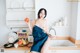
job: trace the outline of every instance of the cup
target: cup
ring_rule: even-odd
[[[18,43],[15,43],[14,46],[16,48],[18,48]]]

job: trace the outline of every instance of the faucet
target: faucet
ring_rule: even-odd
[[[50,32],[52,30],[54,30],[56,36],[56,30],[55,29],[51,27],[49,31]]]

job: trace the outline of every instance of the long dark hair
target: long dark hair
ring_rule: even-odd
[[[47,10],[45,8],[41,8],[38,12],[38,20],[40,18],[40,14],[43,9],[45,13],[44,19],[47,15]]]

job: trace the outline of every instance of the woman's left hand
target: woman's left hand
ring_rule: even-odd
[[[55,36],[51,36],[53,35],[49,34],[49,38],[51,39],[55,39],[57,37]]]

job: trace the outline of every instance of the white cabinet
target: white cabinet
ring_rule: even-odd
[[[51,50],[51,52],[49,53],[80,53],[80,50]]]
[[[80,53],[80,50],[57,50],[56,53]]]
[[[6,0],[6,4],[7,2],[6,7],[7,8],[21,8],[30,7],[34,7],[34,0]]]
[[[2,53],[29,53],[31,51],[25,50],[6,50]]]
[[[4,53],[25,53],[25,51],[23,50],[5,50]]]
[[[56,50],[50,50],[50,53],[56,53]]]
[[[26,22],[25,24],[24,20],[26,17],[30,18],[30,20],[36,19],[35,18],[35,12],[34,8],[35,10],[34,5],[34,0],[6,0],[6,22],[7,26],[12,27],[27,27]]]
[[[80,50],[49,50],[49,53],[80,53]],[[29,53],[29,50],[4,50],[4,53]]]

